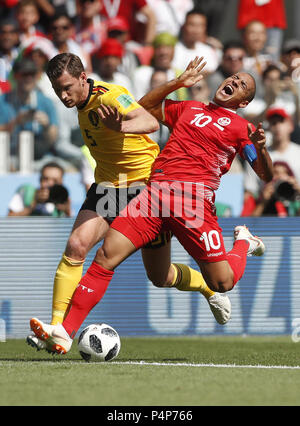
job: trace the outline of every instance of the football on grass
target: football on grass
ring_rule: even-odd
[[[99,324],[92,324],[85,328],[81,333],[78,340],[78,349],[80,354],[85,361],[91,361],[95,360],[102,361],[109,361],[117,357],[119,353],[121,345],[119,336],[116,330],[109,325],[103,323]]]

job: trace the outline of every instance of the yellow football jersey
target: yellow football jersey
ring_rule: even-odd
[[[124,134],[109,129],[102,122],[97,112],[99,105],[102,104],[113,107],[117,107],[121,114],[125,115],[131,111],[141,107],[134,99],[130,92],[125,88],[117,85],[99,81],[88,80],[90,87],[89,95],[86,101],[78,110],[78,116],[80,128],[84,139],[84,141],[96,163],[95,174],[95,182],[110,184],[118,187],[127,186],[135,182],[146,182],[150,176],[152,164],[159,153],[159,145],[146,135]]]

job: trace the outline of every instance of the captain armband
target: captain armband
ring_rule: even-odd
[[[245,158],[251,166],[257,158],[257,154],[255,146],[252,144],[247,144],[243,149],[243,153]]]

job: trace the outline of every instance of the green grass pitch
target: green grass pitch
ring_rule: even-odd
[[[123,338],[121,351],[117,359],[106,363],[99,362],[87,363],[80,358],[75,341],[70,352],[63,356],[52,356],[43,351],[36,352],[22,340],[9,340],[0,343],[0,406],[81,406],[221,406],[235,406],[239,405],[256,406],[283,406],[300,404],[300,343],[294,343],[289,336],[277,337],[209,337]]]

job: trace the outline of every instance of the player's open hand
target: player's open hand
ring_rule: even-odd
[[[112,108],[112,107],[101,104],[97,110],[100,117],[104,125],[110,129],[119,132],[121,131],[122,125],[123,115],[119,112],[117,108]]]
[[[206,64],[206,63],[207,62],[203,61],[204,57],[199,58],[198,55],[196,58],[189,63],[186,69],[178,78],[178,79],[181,83],[183,87],[190,87],[197,83],[198,82],[203,79],[203,75],[202,71]]]
[[[266,138],[264,130],[262,127],[262,123],[260,122],[257,127],[255,131],[252,130],[252,127],[250,123],[247,126],[248,132],[248,136],[251,141],[255,146],[255,147],[259,149],[263,149],[265,146],[266,142]]]

